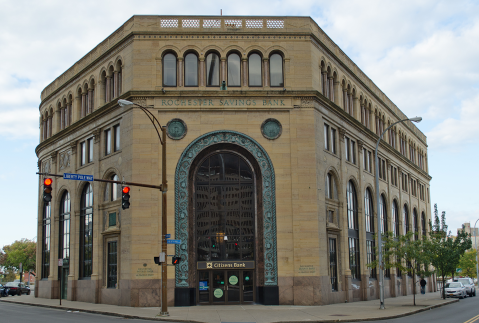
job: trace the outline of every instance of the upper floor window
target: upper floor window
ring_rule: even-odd
[[[358,220],[357,199],[355,190],[354,185],[351,181],[349,181],[347,187],[347,204],[348,224],[348,228],[351,229],[358,230]]]
[[[422,231],[422,235],[425,236],[427,231],[426,230],[426,221],[425,214],[423,211],[421,214],[421,223]]]
[[[346,160],[354,164],[356,164],[355,144],[355,141],[347,137],[345,137],[345,154]]]
[[[163,86],[177,86],[177,60],[175,55],[171,53],[167,53],[163,58]]]
[[[325,149],[335,154],[336,154],[336,129],[333,128],[326,124],[324,124],[324,131],[325,145]]]
[[[397,172],[398,174],[397,168],[391,165],[391,184],[397,187],[398,186],[397,179]]]
[[[185,56],[185,86],[198,86],[198,58],[195,53],[190,53]]]
[[[121,126],[117,125],[113,127],[114,131],[114,150],[115,152],[119,150],[120,150],[120,127]]]
[[[369,189],[366,189],[365,194],[365,214],[366,228],[366,232],[369,232],[374,233],[374,229],[373,210],[373,206],[371,194]]]
[[[228,56],[227,64],[228,78],[228,86],[234,86],[232,87],[241,86],[241,70],[240,66],[241,62],[239,55],[235,53],[233,53]]]
[[[262,86],[262,73],[261,58],[259,54],[254,53],[249,56],[248,68],[249,66],[249,86]]]
[[[409,216],[408,212],[407,205],[404,205],[403,210],[403,217],[404,225],[403,224],[404,231],[403,229],[404,234],[405,234],[410,231]]]
[[[402,174],[402,189],[407,192],[408,190],[408,178],[407,174],[403,173]]]
[[[387,232],[388,231],[388,227],[387,212],[385,198],[383,194],[380,195],[379,204],[379,214],[381,221],[381,233]]]
[[[333,175],[330,173],[328,173],[326,177],[326,197],[330,199],[337,199],[336,183],[335,183]]]
[[[413,212],[413,224],[415,236],[415,240],[418,240],[419,229],[418,224],[418,216],[417,211],[414,207]]]
[[[111,129],[108,129],[104,131],[105,137],[105,155],[109,155],[111,152]]]
[[[206,73],[207,81],[206,85],[209,86],[219,86],[219,81],[220,61],[219,56],[215,53],[211,53],[207,55],[206,60]]]
[[[269,61],[270,69],[270,86],[273,87],[282,87],[284,86],[283,75],[283,60],[280,54],[272,54]]]
[[[80,165],[82,166],[88,163],[94,162],[93,161],[93,138],[90,138],[80,143]]]
[[[378,162],[379,174],[379,178],[384,179],[382,180],[387,180],[386,163],[387,162],[383,159],[379,157],[378,158]]]
[[[372,173],[372,155],[371,151],[370,151],[365,148],[363,148],[363,160],[364,170],[369,171],[367,172]]]

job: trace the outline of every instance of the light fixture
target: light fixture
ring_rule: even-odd
[[[408,120],[418,123],[422,121],[422,117],[413,117],[415,118],[411,118]]]
[[[118,102],[119,106],[123,106],[132,105],[134,104],[132,102],[127,100],[119,99]]]

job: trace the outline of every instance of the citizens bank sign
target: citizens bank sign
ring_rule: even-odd
[[[197,270],[218,269],[254,269],[255,267],[255,262],[253,261],[200,261],[202,262],[197,262]]]

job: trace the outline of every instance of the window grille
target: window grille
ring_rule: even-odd
[[[225,27],[234,28],[242,28],[242,20],[237,20],[227,19],[223,22],[225,22]]]
[[[182,22],[182,27],[185,28],[198,28],[200,27],[200,23],[199,19],[183,19]]]
[[[178,19],[161,19],[161,25],[160,23],[161,28],[177,28],[178,26]]]
[[[204,20],[203,21],[203,28],[220,28],[221,26],[221,20],[215,19],[206,19]]]
[[[267,28],[284,28],[284,20],[267,20]]]
[[[246,28],[263,28],[263,20],[246,20]]]

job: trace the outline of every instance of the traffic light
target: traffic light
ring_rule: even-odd
[[[43,200],[45,203],[49,203],[52,199],[52,194],[51,196],[52,188],[52,179],[50,178],[45,178],[44,181],[44,185]]]
[[[175,265],[179,264],[180,260],[181,262],[181,257],[179,257],[173,256],[172,259],[172,264]]]
[[[130,188],[131,187],[126,186],[122,188],[122,209],[128,209],[130,205],[129,198],[130,200],[130,194],[129,196]]]

